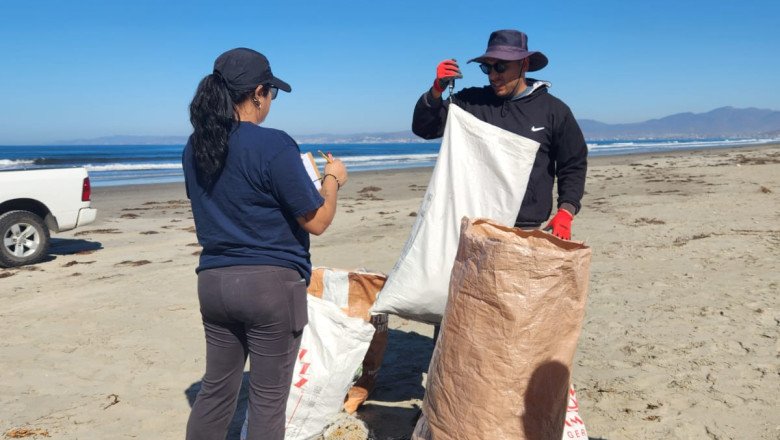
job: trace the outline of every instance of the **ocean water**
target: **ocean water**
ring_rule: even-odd
[[[83,166],[87,168],[94,187],[106,186],[179,182],[183,181],[181,166],[181,155],[184,145],[138,145],[40,146],[31,145],[27,146],[0,146],[0,170]],[[333,144],[328,146],[304,144],[300,145],[302,152],[312,152],[319,167],[324,166],[324,160],[316,151],[320,149],[342,159],[350,171],[363,171],[430,167],[435,164],[440,143],[385,143],[381,144]],[[610,140],[588,141],[589,155],[595,156],[658,152],[693,149],[726,148],[780,142],[780,139],[671,139],[667,140]]]

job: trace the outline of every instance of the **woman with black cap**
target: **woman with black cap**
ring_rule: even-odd
[[[308,322],[306,288],[311,272],[309,233],[319,235],[327,229],[335,215],[338,189],[347,182],[347,170],[340,160],[332,158],[325,167],[321,190],[317,191],[303,166],[298,145],[283,131],[261,127],[279,90],[291,92],[290,86],[273,75],[266,57],[252,49],[236,48],[217,57],[213,72],[202,80],[190,105],[190,119],[194,129],[183,152],[183,165],[187,194],[191,201],[198,240],[203,247],[198,267],[198,295],[207,344],[205,373],[187,425],[187,439],[224,439],[235,410],[247,355],[250,360],[248,439],[284,439],[285,409],[302,330]]]

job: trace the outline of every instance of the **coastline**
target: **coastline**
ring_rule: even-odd
[[[93,187],[93,207],[99,208],[98,221],[103,217],[99,211],[107,209],[113,216],[120,207],[116,202],[119,197],[123,200],[141,197],[141,193],[146,194],[152,194],[158,199],[186,198],[183,181],[170,183],[144,183]],[[772,143],[730,147],[674,150],[666,152],[650,152],[610,155],[592,156],[588,158],[589,168],[602,166],[617,165],[626,165],[635,160],[639,161],[655,157],[676,156],[684,157],[717,154],[724,152],[738,152],[767,149],[771,150],[779,147],[780,143]],[[358,197],[357,192],[366,187],[372,185],[371,178],[387,179],[391,180],[400,175],[406,175],[410,182],[419,186],[426,186],[433,167],[418,167],[414,168],[406,168],[366,171],[349,172],[350,182],[343,190],[341,197]],[[399,197],[398,191],[403,192],[403,189],[391,187],[385,188],[386,194],[394,198]]]
[[[50,167],[86,167],[89,173],[94,187],[174,183],[183,181],[181,170],[181,145],[114,146],[110,149],[100,145],[80,147],[85,149],[71,152],[65,146],[32,146],[28,148],[0,146],[0,171],[16,169],[34,169]],[[335,144],[327,147],[343,160],[351,172],[432,167],[436,159],[439,143],[426,142],[406,144],[379,143],[361,144]],[[644,139],[588,143],[590,157],[651,153],[667,154],[682,151],[696,151],[706,149],[724,149],[777,144],[780,139],[724,139],[696,140],[680,138],[676,139],[656,140]],[[326,147],[316,145],[300,145],[303,152]],[[324,161],[315,155],[316,162],[322,167]]]
[[[780,144],[591,157],[583,208],[574,221],[573,236],[593,247],[589,300],[573,373],[581,414],[592,438],[776,438],[776,397],[780,391],[777,362],[780,262]],[[198,248],[183,184],[94,187],[93,204],[99,211],[95,224],[56,235],[51,260],[26,268],[0,270],[0,315],[6,324],[0,330],[0,371],[0,431],[21,425],[45,429],[55,438],[180,438],[203,367],[204,345],[195,289]],[[313,265],[390,272],[408,236],[432,168],[354,172],[340,195],[339,211],[331,228],[320,237],[311,237]],[[408,436],[423,394],[422,381],[432,347],[432,326],[391,317],[390,344],[375,393],[358,414],[381,439]]]

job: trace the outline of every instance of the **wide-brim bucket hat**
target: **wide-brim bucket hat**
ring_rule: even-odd
[[[268,59],[262,54],[254,50],[246,48],[234,48],[220,55],[216,60],[214,66],[214,72],[220,74],[225,80],[230,89],[242,91],[251,90],[260,85],[270,85],[286,92],[291,92],[291,88],[289,84],[273,75]]]
[[[505,61],[515,61],[529,58],[529,66],[528,71],[536,71],[545,67],[548,63],[548,59],[543,53],[536,51],[529,51],[527,47],[527,34],[516,30],[499,30],[491,33],[489,38],[486,53],[470,60],[467,62],[481,62],[488,58],[492,58]]]

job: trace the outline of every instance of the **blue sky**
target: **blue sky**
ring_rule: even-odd
[[[551,63],[533,76],[553,82],[551,92],[568,103],[578,119],[594,119],[610,123],[635,122],[685,111],[702,112],[723,106],[780,109],[780,89],[778,85],[780,34],[780,1],[609,1],[505,2],[343,1],[127,1],[9,1],[0,1],[0,144],[30,144],[115,135],[187,135],[190,131],[187,108],[199,80],[212,70],[213,61],[222,51],[243,45],[267,54],[276,75],[293,85],[293,94],[280,93],[265,124],[295,135],[409,130],[414,102],[432,83],[438,62],[450,56],[460,60],[464,76],[456,88],[484,85],[487,80],[476,65],[464,61],[483,53],[490,31],[510,27],[528,33],[530,49],[545,52]]]

